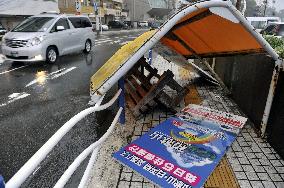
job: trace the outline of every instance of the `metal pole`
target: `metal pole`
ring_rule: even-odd
[[[4,179],[0,174],[0,188],[5,188],[5,184]]]
[[[124,83],[124,79],[123,77],[118,81],[118,85],[121,90],[121,93],[119,97],[119,107],[123,109],[121,114],[120,117],[119,121],[121,124],[125,124],[125,118],[126,120],[125,115],[125,94]]]
[[[149,62],[148,62],[151,66],[152,62],[152,49],[150,49],[149,52]]]
[[[265,136],[267,125],[269,118],[271,110],[274,97],[277,84],[279,76],[280,68],[277,64],[274,69],[272,77],[269,91],[268,95],[264,112],[261,124],[261,136],[264,137],[266,137]]]
[[[102,15],[103,5],[103,0],[100,0],[100,13],[99,18],[101,26],[100,24],[101,27],[100,28],[100,32],[102,35],[102,18],[101,20]]]

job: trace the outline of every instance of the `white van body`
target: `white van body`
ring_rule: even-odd
[[[269,23],[274,22],[281,22],[281,21],[280,17],[247,17],[247,19],[252,26],[254,26],[254,28],[258,31],[260,31],[266,27]]]
[[[2,42],[2,51],[8,60],[28,62],[41,61],[45,61],[53,63],[57,60],[58,56],[64,55],[84,50],[89,52],[94,42],[94,38],[95,34],[92,30],[92,25],[88,17],[82,16],[67,16],[62,14],[44,13],[39,15],[30,17],[28,18],[3,37]]]

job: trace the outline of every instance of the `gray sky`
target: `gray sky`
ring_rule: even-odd
[[[282,9],[284,9],[284,0],[274,0],[276,1],[275,6],[275,7],[278,11]],[[266,0],[256,0],[257,2],[258,3],[263,2]],[[272,0],[268,0],[268,1],[270,5],[271,7],[272,5]]]

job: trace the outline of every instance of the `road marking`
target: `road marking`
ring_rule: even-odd
[[[42,84],[46,82],[48,80],[52,80],[60,77],[77,68],[78,67],[72,67],[67,69],[65,68],[61,69],[56,71],[49,74],[45,74],[47,73],[44,71],[38,72],[36,75],[36,79],[33,80],[24,87],[28,87],[38,83]]]
[[[21,69],[30,65],[25,65],[20,67],[19,67],[9,70],[5,71],[0,73],[0,75],[8,73],[16,70]]]
[[[121,43],[120,44],[120,45],[124,45],[132,41],[125,41]]]
[[[95,43],[95,44],[99,44],[108,42],[112,42],[114,40],[107,40],[103,41],[100,41]]]
[[[97,42],[110,40],[113,40],[109,38],[104,38],[106,39],[99,39],[94,41]]]
[[[8,96],[9,100],[5,103],[0,104],[0,107],[2,107],[7,105],[20,99],[22,99],[27,97],[31,94],[25,93],[27,92],[23,92],[21,93],[14,93]]]
[[[72,67],[70,68],[65,70],[61,72],[54,74],[52,74],[50,79],[53,80],[51,79],[55,79],[64,75],[73,70],[77,68],[78,67]]]

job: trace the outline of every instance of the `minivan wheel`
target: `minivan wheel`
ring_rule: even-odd
[[[85,48],[84,51],[85,53],[89,53],[90,52],[92,48],[90,40],[87,40],[85,44]]]
[[[57,51],[55,47],[49,47],[47,48],[46,57],[46,61],[47,63],[51,63],[51,64],[56,62],[58,57]]]

